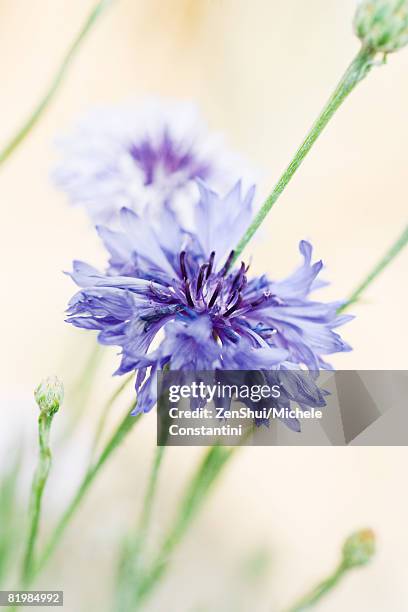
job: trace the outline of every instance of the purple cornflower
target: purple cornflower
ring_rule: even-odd
[[[154,218],[160,214],[163,203],[168,203],[177,211],[183,210],[183,218],[191,207],[191,202],[198,199],[197,180],[202,180],[215,189],[223,192],[231,188],[242,174],[236,174],[243,166],[237,156],[226,150],[219,135],[209,134],[194,105],[186,103],[148,99],[139,104],[100,109],[92,112],[81,121],[71,135],[58,142],[63,155],[61,162],[54,173],[55,182],[67,194],[73,203],[85,206],[93,222],[112,225],[117,222],[120,209],[126,207]]]
[[[310,300],[309,293],[320,284],[315,280],[322,267],[322,262],[312,263],[312,246],[303,240],[299,247],[304,260],[300,268],[283,281],[273,281],[264,276],[249,278],[246,263],[231,267],[234,246],[250,222],[252,211],[253,188],[243,197],[239,183],[223,199],[200,183],[200,198],[194,209],[194,231],[187,231],[181,227],[171,209],[167,205],[162,210],[161,231],[147,224],[134,212],[125,208],[120,213],[122,229],[117,231],[102,226],[97,229],[110,255],[109,269],[103,274],[83,262],[75,262],[72,277],[82,289],[69,302],[68,321],[78,327],[99,331],[99,343],[120,346],[122,359],[117,374],[135,371],[138,396],[138,411],[149,411],[156,402],[155,373],[166,366],[173,370],[271,370],[281,368],[292,369],[305,366],[311,370],[330,367],[323,359],[324,355],[351,350],[334,330],[351,318],[336,315],[341,302],[325,303]]]

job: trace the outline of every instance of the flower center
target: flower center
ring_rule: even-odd
[[[201,265],[192,266],[187,260],[186,252],[182,251],[179,257],[179,262],[182,290],[187,305],[199,313],[206,312],[227,318],[238,311],[244,301],[242,293],[247,284],[246,274],[248,267],[243,263],[238,271],[229,274],[229,269],[235,252],[232,250],[223,268],[218,272],[214,271],[215,252],[212,252],[208,260]]]
[[[147,137],[139,143],[131,146],[129,151],[132,157],[144,174],[144,185],[148,186],[155,183],[170,182],[176,184],[186,180],[190,180],[198,178],[205,180],[208,176],[210,172],[210,167],[208,163],[197,159],[191,147],[184,144],[175,142],[171,137],[167,129],[165,129],[157,144],[152,143]]]
[[[187,319],[191,320],[202,314],[207,315],[211,318],[215,334],[232,336],[235,324],[243,321],[246,315],[260,307],[267,301],[274,300],[265,283],[248,283],[246,274],[249,268],[242,262],[240,268],[229,271],[234,255],[234,250],[230,254],[220,271],[214,271],[215,257],[215,252],[211,253],[207,261],[198,261],[194,255],[182,251],[179,256],[177,270],[178,276],[168,284],[159,285],[155,283],[150,286],[150,304],[140,317],[145,323],[145,332],[149,329],[152,323],[174,318]],[[260,331],[270,332],[266,329]]]

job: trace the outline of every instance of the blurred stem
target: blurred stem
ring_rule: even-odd
[[[135,405],[134,400],[130,409],[122,420],[102,451],[97,461],[89,467],[76,493],[61,518],[50,538],[42,554],[36,567],[36,573],[41,571],[56,548],[72,518],[99,472],[113,452],[122,442],[140,418],[140,414],[131,417],[131,413]]]
[[[22,570],[22,586],[29,584],[33,571],[34,555],[35,546],[38,534],[41,511],[42,497],[51,467],[51,451],[49,445],[49,439],[53,415],[45,412],[40,413],[38,421],[39,445],[39,458],[37,468],[33,480],[31,495],[29,514],[29,530]]]
[[[0,153],[0,165],[4,163],[29,134],[51,102],[65,77],[71,64],[88,34],[96,23],[98,19],[115,0],[100,0],[91,11],[81,29],[71,44],[63,60],[47,90],[31,114],[26,120],[18,131]]]
[[[19,505],[17,501],[17,485],[19,481],[20,475],[22,453],[20,448],[18,448],[14,460],[5,473],[0,475],[0,588],[3,584],[3,581],[8,577],[8,573],[12,564],[18,541],[19,541],[20,513]],[[14,452],[10,450],[10,456]]]
[[[337,110],[360,81],[364,79],[370,71],[373,65],[373,60],[376,54],[372,50],[362,47],[357,55],[348,68],[331,97],[293,158],[289,165],[280,178],[272,192],[266,200],[236,247],[231,265],[236,261],[286,187],[306,156]]]
[[[122,383],[115,391],[108,400],[102,410],[97,426],[94,439],[92,443],[91,450],[91,463],[92,463],[96,453],[97,448],[104,430],[109,412],[116,400],[121,394],[128,385],[134,378],[134,373],[132,372],[127,378],[126,376]]]
[[[159,473],[163,458],[166,446],[157,446],[155,450],[152,467],[144,500],[139,524],[138,535],[141,547],[143,547],[148,532],[151,516],[153,504],[157,488]]]
[[[148,533],[152,509],[157,488],[159,472],[162,462],[168,437],[165,427],[162,432],[158,433],[157,442],[147,488],[144,499],[138,527],[138,539],[139,543],[138,547],[141,552],[143,550]],[[161,393],[158,398],[157,405],[157,418],[163,414],[168,415],[168,405],[165,397],[165,393]],[[165,364],[163,372],[168,372],[170,366]]]
[[[118,577],[118,582],[116,590],[116,604],[115,609],[118,612],[127,612],[133,608],[135,595],[135,587],[142,574],[145,548],[151,519],[152,510],[158,482],[158,477],[166,446],[157,446],[155,449],[152,466],[140,517],[138,528],[135,534],[128,539],[125,543],[120,561]]]
[[[319,584],[310,592],[299,600],[296,604],[288,609],[287,612],[302,612],[309,609],[319,602],[324,596],[328,594],[334,589],[350,568],[345,563],[341,562],[333,573]]]
[[[138,610],[145,599],[155,587],[167,568],[171,554],[182,538],[201,507],[212,486],[228,461],[239,447],[228,448],[216,445],[208,449],[198,469],[194,475],[184,495],[175,520],[156,557],[148,570],[141,577],[139,584],[135,585],[134,610]]]
[[[361,283],[353,292],[346,303],[340,307],[339,312],[341,312],[359,300],[360,296],[365,290],[381,273],[405,247],[408,242],[408,226],[407,226],[397,240],[374,267],[371,271]]]
[[[93,377],[101,362],[104,352],[104,347],[98,343],[93,345],[85,366],[82,366],[82,371],[74,385],[73,392],[73,397],[74,395],[76,405],[80,404],[82,409],[89,396],[90,391],[92,387]]]
[[[104,354],[104,347],[97,342],[92,348],[85,365],[83,366],[81,374],[76,381],[70,394],[70,403],[72,407],[69,416],[70,417],[66,427],[62,433],[59,442],[63,442],[67,440],[77,424],[80,417],[83,413],[88,404],[89,399],[95,378],[95,375],[102,361]]]
[[[341,560],[335,571],[308,593],[293,606],[289,608],[287,612],[302,612],[315,606],[323,597],[331,592],[338,584],[348,571],[366,566],[371,561],[375,554],[376,548],[375,533],[370,529],[362,529],[351,534],[345,541],[342,548],[342,553]]]

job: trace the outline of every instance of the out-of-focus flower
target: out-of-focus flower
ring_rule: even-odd
[[[187,232],[180,226],[170,208],[165,208],[164,232],[157,233],[129,208],[121,211],[122,230],[118,231],[100,227],[99,232],[111,256],[108,272],[102,273],[85,263],[75,261],[72,277],[82,289],[69,302],[68,321],[78,327],[98,331],[99,343],[122,347],[122,359],[117,374],[136,371],[136,387],[139,393],[138,410],[149,411],[156,402],[155,373],[166,366],[173,370],[266,370],[303,365],[313,370],[328,367],[321,356],[351,349],[333,329],[349,320],[350,316],[337,316],[338,302],[327,304],[310,300],[309,293],[318,286],[316,278],[322,267],[322,262],[312,263],[312,246],[303,240],[299,245],[304,261],[300,268],[283,281],[272,281],[265,276],[248,279],[248,266],[230,267],[233,256],[233,247],[249,223],[252,213],[253,189],[243,197],[238,183],[226,197],[221,198],[205,186],[200,184],[200,198],[195,207],[195,231]]]
[[[386,54],[398,51],[408,43],[408,0],[360,0],[355,17],[355,27],[356,33],[366,48],[373,51]]]
[[[39,407],[41,412],[50,416],[54,415],[59,409],[63,401],[64,395],[64,390],[63,383],[55,376],[44,379],[38,386],[34,392],[35,399]]]
[[[348,568],[356,567],[366,565],[371,560],[375,553],[375,533],[370,529],[364,529],[352,534],[345,542],[343,548],[343,564]]]
[[[68,137],[60,139],[57,143],[62,152],[62,159],[54,173],[55,182],[67,194],[73,203],[85,206],[93,222],[98,223],[115,224],[121,207],[126,207],[150,217],[160,216],[162,204],[167,203],[186,218],[193,202],[198,200],[197,179],[203,180],[214,189],[224,192],[231,188],[241,176],[245,175],[243,161],[226,149],[220,136],[209,133],[193,104],[153,98],[135,105],[129,105],[95,110],[83,119]]]

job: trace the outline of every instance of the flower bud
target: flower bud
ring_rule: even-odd
[[[40,411],[48,416],[54,415],[58,410],[63,401],[64,395],[64,388],[62,382],[55,376],[44,379],[38,386],[34,392],[35,399],[40,409]]]
[[[372,51],[386,54],[397,51],[408,44],[408,0],[360,0],[355,17],[354,25],[357,36],[360,38],[364,46]]]
[[[368,563],[375,554],[375,533],[370,529],[364,529],[352,534],[345,542],[343,548],[343,562],[347,568],[362,566]]]

